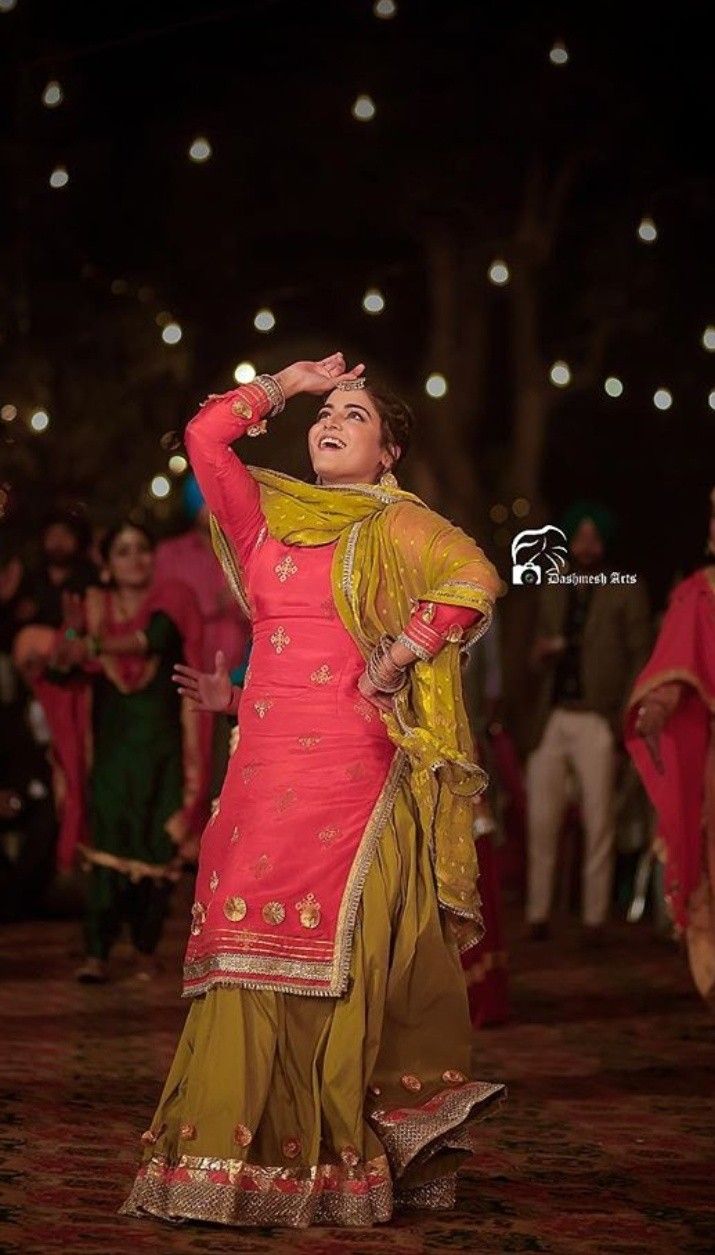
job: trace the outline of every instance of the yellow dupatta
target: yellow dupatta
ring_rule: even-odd
[[[439,902],[449,911],[481,926],[477,855],[472,834],[472,799],[488,785],[484,771],[472,761],[472,738],[462,694],[460,650],[472,644],[489,626],[493,604],[503,588],[498,573],[473,540],[408,492],[379,484],[330,486],[310,484],[273,471],[249,467],[260,487],[262,508],[270,535],[287,545],[308,546],[337,542],[332,568],[332,592],[342,622],[366,658],[384,633],[396,637],[407,623],[418,601],[452,604],[481,611],[484,619],[462,639],[450,640],[431,662],[418,661],[409,669],[409,683],[395,698],[394,713],[382,714],[389,735],[409,761],[408,783],[431,847]],[[241,566],[229,539],[212,518],[213,542],[231,589],[247,615],[251,616]],[[476,938],[472,926],[468,944]]]

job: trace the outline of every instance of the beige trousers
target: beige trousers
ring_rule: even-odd
[[[561,827],[569,796],[568,783],[569,769],[576,775],[580,790],[585,842],[582,876],[582,917],[586,925],[601,925],[608,913],[612,881],[614,840],[613,797],[615,766],[614,738],[607,720],[597,713],[555,708],[550,717],[539,745],[529,758],[527,765],[528,824],[528,867],[527,920],[532,923],[546,921],[550,915]]]

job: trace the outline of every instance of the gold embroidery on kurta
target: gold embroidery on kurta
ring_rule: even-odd
[[[364,779],[367,773],[365,765],[362,761],[358,761],[348,765],[345,770],[345,777],[354,782]]]
[[[209,887],[211,892],[214,893],[219,885],[219,876],[217,870],[213,870],[209,882]]]
[[[322,844],[327,845],[331,844],[341,833],[341,829],[334,825],[329,825],[318,831],[318,839]]]
[[[354,705],[354,710],[367,722],[371,722],[373,719],[374,709],[366,699],[360,698]]]
[[[244,783],[249,783],[255,776],[261,764],[257,762],[252,762],[245,764],[241,771],[241,776]]]
[[[262,854],[252,868],[253,874],[257,879],[261,879],[271,871],[273,870],[273,862],[267,854]]]
[[[233,922],[240,922],[245,916],[247,912],[247,905],[245,900],[237,895],[227,897],[224,903],[223,910],[226,917]]]
[[[282,626],[279,626],[275,632],[271,635],[270,640],[274,648],[276,653],[280,655],[283,651],[291,642],[291,638]]]
[[[276,808],[279,813],[282,813],[297,801],[297,793],[291,786],[280,794],[276,801]]]
[[[230,840],[232,844],[238,842],[240,835],[239,826],[235,825],[232,832]]]
[[[190,931],[193,936],[198,936],[201,932],[206,920],[207,909],[205,905],[198,901],[195,901],[191,909],[191,924]]]
[[[237,417],[246,419],[250,419],[252,416],[252,408],[244,401],[237,399],[231,405],[231,412]]]
[[[435,617],[436,611],[435,603],[434,602],[427,603],[422,611],[420,616],[423,622],[427,624],[431,624]]]
[[[318,734],[312,734],[304,736],[298,738],[298,745],[303,749],[312,749],[320,743],[322,739]]]
[[[259,718],[263,719],[271,708],[273,707],[274,703],[271,699],[267,698],[257,699],[253,704],[254,708]]]
[[[249,1128],[243,1124],[238,1124],[234,1131],[234,1140],[240,1147],[246,1147],[252,1142],[252,1134]]]
[[[321,907],[314,894],[310,892],[305,897],[295,904],[297,910],[299,914],[299,921],[303,927],[310,929],[316,928],[320,924],[321,916]]]
[[[274,570],[277,575],[280,582],[284,583],[288,578],[297,573],[298,567],[289,554],[286,554],[282,560],[274,566]]]
[[[328,664],[324,662],[321,666],[311,673],[311,682],[318,684],[325,684],[329,682],[333,679],[333,674]]]
[[[262,911],[262,916],[265,922],[274,925],[278,925],[285,920],[285,906],[279,901],[270,901],[263,906]]]
[[[252,425],[246,429],[246,435],[250,437],[256,437],[264,435],[267,433],[267,420],[263,419],[258,423]]]

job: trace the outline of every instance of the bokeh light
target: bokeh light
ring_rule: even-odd
[[[151,482],[150,487],[151,494],[157,499],[165,499],[171,491],[171,485],[169,479],[164,475],[159,474],[154,477]]]
[[[566,64],[570,58],[566,47],[562,40],[557,40],[553,45],[549,53],[549,58],[552,64],[560,66]]]
[[[512,504],[512,511],[516,518],[523,518],[527,516],[531,509],[531,503],[525,497],[517,497]]]
[[[198,136],[192,142],[189,148],[188,154],[191,160],[196,163],[202,163],[210,159],[212,155],[212,146],[206,137],[202,136]]]
[[[657,238],[657,229],[652,218],[646,215],[639,224],[637,233],[641,241],[648,243],[654,242]]]
[[[385,300],[384,296],[380,290],[376,288],[370,288],[365,293],[362,300],[362,306],[365,312],[375,315],[383,312],[385,308]]]
[[[613,376],[609,376],[605,381],[604,386],[604,390],[609,397],[616,398],[621,396],[624,390],[624,386],[621,380],[617,377]]]
[[[709,394],[708,401],[709,407],[713,410],[715,410],[715,389],[712,389]]]
[[[44,432],[49,427],[50,421],[48,413],[42,409],[38,409],[31,415],[30,422],[30,426],[34,432],[39,433]]]
[[[500,503],[498,503],[491,507],[489,514],[491,521],[497,524],[502,524],[507,520],[509,513],[507,507]]]
[[[567,363],[563,361],[559,360],[552,365],[549,375],[551,382],[558,387],[567,387],[571,380],[571,372]]]
[[[396,16],[397,10],[397,5],[394,0],[375,0],[373,7],[373,12],[376,17],[387,20]]]
[[[0,0],[0,13],[7,13],[13,10],[16,6],[17,0]]]
[[[5,403],[0,409],[0,419],[5,422],[12,422],[17,416],[17,407],[11,403]]]
[[[174,345],[179,343],[182,337],[182,327],[176,322],[169,322],[164,327],[162,331],[162,340],[169,345]]]
[[[163,434],[159,442],[162,449],[169,452],[173,452],[181,448],[182,444],[182,439],[177,431],[172,430]]]
[[[236,367],[234,371],[234,379],[239,384],[246,384],[252,382],[256,376],[256,369],[253,363],[249,361],[242,361]]]
[[[488,273],[489,280],[494,284],[498,286],[502,286],[509,282],[510,272],[506,263],[500,259],[496,259],[491,263]]]
[[[371,97],[365,94],[362,94],[357,97],[352,106],[352,115],[356,120],[365,121],[370,121],[376,116],[376,107]]]
[[[654,394],[653,399],[654,405],[660,410],[664,411],[669,409],[673,403],[673,397],[670,391],[665,388],[658,388]]]
[[[61,86],[57,81],[53,80],[47,83],[42,94],[42,103],[49,108],[57,107],[63,101],[63,94]]]
[[[69,175],[65,166],[58,166],[51,173],[49,181],[51,187],[56,189],[66,186],[69,181]]]
[[[123,279],[114,279],[110,286],[111,293],[115,295],[126,295],[129,290],[129,285],[127,281]]]
[[[447,380],[441,373],[431,373],[425,383],[426,394],[435,399],[441,399],[446,395],[448,388]]]
[[[715,351],[715,326],[710,325],[705,328],[703,333],[702,340],[703,347],[710,352]]]
[[[174,321],[172,314],[168,311],[164,310],[158,312],[155,317],[155,321],[158,326],[163,327]]]
[[[275,327],[276,321],[274,314],[269,308],[262,308],[256,314],[254,318],[254,327],[259,331],[265,333],[272,331]]]
[[[178,475],[182,474],[187,470],[188,462],[185,456],[181,454],[174,454],[169,458],[168,465],[169,469],[173,474]]]

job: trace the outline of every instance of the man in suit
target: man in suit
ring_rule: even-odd
[[[610,903],[615,835],[613,809],[616,738],[626,697],[650,650],[651,634],[648,598],[643,583],[615,583],[605,564],[605,548],[613,528],[612,518],[604,508],[583,503],[573,507],[566,520],[570,560],[569,581],[540,587],[536,634],[530,659],[537,681],[531,751],[527,765],[528,821],[528,868],[527,919],[532,940],[547,938],[560,834],[568,797],[568,772],[573,771],[579,783],[585,840],[582,873],[582,917],[586,938],[599,940]]]

